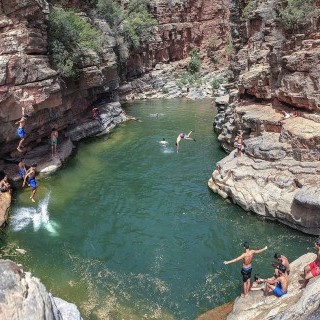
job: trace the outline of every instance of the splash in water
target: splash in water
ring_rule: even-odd
[[[34,231],[35,232],[41,229],[39,228],[44,228],[53,235],[57,235],[57,224],[49,219],[49,215],[48,206],[50,198],[50,193],[48,193],[44,199],[40,201],[38,207],[36,208],[31,207],[27,208],[19,208],[16,210],[11,218],[11,224],[14,231],[19,231],[25,228],[32,223]]]

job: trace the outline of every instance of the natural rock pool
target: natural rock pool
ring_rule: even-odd
[[[275,223],[262,221],[210,191],[206,185],[216,163],[226,155],[220,148],[212,127],[215,111],[211,101],[161,100],[157,101],[134,102],[126,107],[127,113],[139,119],[121,125],[108,136],[85,141],[79,145],[75,154],[60,171],[53,175],[40,179],[36,205],[29,200],[30,191],[26,189],[20,192],[10,212],[11,217],[3,241],[6,248],[23,248],[27,254],[9,258],[23,264],[25,270],[30,271],[42,281],[53,294],[76,304],[85,319],[133,319],[193,319],[206,310],[234,299],[241,291],[240,263],[224,266],[223,260],[233,258],[241,253],[243,241],[249,241],[254,248],[260,248],[268,244],[269,250],[254,259],[254,272],[266,277],[272,273],[271,261],[275,252],[279,251],[292,260],[305,253],[312,247],[313,238]],[[194,130],[193,136],[197,141],[181,141],[179,154],[175,150],[175,141],[178,133]],[[170,143],[165,147],[158,142],[165,139]]]

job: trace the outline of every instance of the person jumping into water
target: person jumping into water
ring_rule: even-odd
[[[24,176],[23,187],[24,187],[26,182],[26,180],[28,184],[32,189],[32,190],[30,198],[32,202],[35,202],[34,197],[37,190],[37,185],[35,175],[36,177],[36,172],[35,170],[37,166],[35,163],[31,165],[31,166],[27,171],[25,177]],[[28,182],[27,180],[28,179]]]
[[[26,118],[25,116],[22,116],[22,118],[14,124],[19,124],[19,126],[17,130],[17,133],[20,138],[20,141],[18,145],[17,150],[20,152],[22,152],[22,149],[20,149],[24,146],[22,144],[25,139],[26,135],[26,133],[24,129]]]
[[[190,137],[190,136],[192,132],[191,130],[188,134],[184,133],[180,133],[177,138],[176,142],[177,152],[179,152],[179,147],[180,141],[184,139],[187,140],[191,140],[196,141],[196,140]]]
[[[266,250],[267,250],[267,246],[266,245],[263,249],[257,250],[253,250],[249,249],[249,245],[247,241],[243,243],[244,252],[243,254],[236,258],[228,261],[224,261],[224,264],[228,264],[239,261],[239,260],[243,260],[243,265],[241,271],[241,272],[243,279],[243,292],[240,296],[247,297],[250,289],[250,281],[252,269],[251,263],[253,259],[253,255],[256,254],[261,253]]]

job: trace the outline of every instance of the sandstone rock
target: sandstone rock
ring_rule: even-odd
[[[1,227],[6,223],[8,212],[11,202],[11,194],[8,192],[0,192],[0,227]]]
[[[24,272],[20,266],[9,260],[0,260],[0,287],[1,297],[0,302],[1,318],[5,319],[20,320],[57,320],[62,318],[69,320],[83,320],[79,312],[74,305],[62,300],[58,298],[53,298],[51,294],[47,292],[46,288],[38,279],[33,277],[29,272]]]
[[[305,319],[319,308],[320,300],[320,277],[313,278],[304,290],[299,289],[302,281],[303,269],[306,265],[315,259],[316,255],[312,253],[309,253],[302,256],[290,264],[290,270],[288,293],[280,298],[271,295],[266,298],[263,297],[263,293],[258,291],[250,292],[249,298],[237,298],[235,301],[232,312],[227,316],[227,320],[242,320],[265,319],[272,320],[281,319],[285,320],[298,319]]]

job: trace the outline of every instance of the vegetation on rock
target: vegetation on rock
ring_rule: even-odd
[[[84,56],[85,51],[92,50],[96,52],[100,51],[102,46],[103,40],[99,31],[88,22],[88,19],[82,17],[72,10],[66,10],[60,7],[54,7],[49,15],[48,26],[48,47],[50,55],[51,63],[54,69],[58,71],[62,77],[76,79],[79,72],[79,65],[83,56]]]
[[[313,0],[288,0],[287,5],[283,8],[279,9],[279,19],[283,24],[286,30],[294,29],[299,23],[302,23],[311,18],[317,14],[319,15],[319,10]]]
[[[116,53],[118,57],[120,65],[123,67],[129,55],[130,50],[134,49],[139,47],[143,41],[147,39],[151,34],[152,26],[156,26],[157,22],[155,18],[149,13],[148,9],[149,1],[145,0],[130,0],[122,5],[117,0],[98,0],[97,5],[97,11],[100,17],[108,22],[112,31],[112,35],[115,37],[116,43]]]

